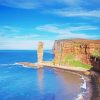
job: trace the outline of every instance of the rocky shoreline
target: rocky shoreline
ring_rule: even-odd
[[[100,73],[99,72],[91,71],[90,70],[91,74],[90,77],[91,75],[91,81],[93,92],[92,90],[92,95],[91,100],[100,100]]]

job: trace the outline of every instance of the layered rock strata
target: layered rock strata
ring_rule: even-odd
[[[38,64],[41,64],[43,61],[43,42],[39,42],[38,47],[37,53],[38,59]]]
[[[54,64],[56,65],[60,65],[64,64],[62,63],[64,58],[65,58],[66,55],[71,54],[71,53],[75,55],[75,58],[81,61],[82,63],[87,64],[94,66],[94,68],[100,71],[100,57],[93,57],[92,55],[95,50],[98,50],[100,53],[100,40],[95,40],[79,39],[64,39],[62,40],[57,40],[55,41],[53,49],[55,57],[54,60]]]

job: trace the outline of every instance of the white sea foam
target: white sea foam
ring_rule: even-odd
[[[86,91],[87,87],[87,83],[84,77],[83,78],[83,75],[81,79],[83,80],[83,82],[81,86],[80,85],[81,89],[85,89]]]
[[[32,68],[37,69],[37,67],[33,67],[33,68],[28,66],[22,65],[20,66],[28,68],[34,69]]]
[[[21,64],[16,63],[13,63],[9,64],[0,64],[2,66],[8,66],[19,65],[23,65]]]
[[[22,65],[22,67],[27,67],[29,66]]]
[[[19,65],[23,67],[29,67],[24,65],[24,64],[17,63],[13,63],[16,65]]]
[[[6,66],[4,67],[8,66],[13,66],[17,65],[28,68],[32,68],[33,67],[26,66],[22,64],[17,63],[14,63],[10,64],[0,64],[2,66]],[[12,67],[8,67],[10,68]],[[34,68],[35,68],[35,67],[34,66]]]
[[[2,66],[8,66],[9,65],[10,66],[15,65],[19,65],[16,63],[12,63],[10,64],[0,64]]]
[[[28,68],[32,68],[33,67],[26,66],[23,64],[16,63],[16,64],[21,66],[24,67]],[[36,68],[35,66],[34,68]]]
[[[24,65],[19,63],[15,62],[17,63],[13,63],[16,65]]]
[[[25,64],[15,63],[15,65],[19,65],[23,67],[29,67],[24,65]]]
[[[74,100],[84,100],[83,95],[84,94],[79,94],[77,98]]]
[[[75,100],[85,100],[84,97],[85,95],[88,91],[87,84],[87,80],[86,82],[85,76],[81,75],[80,74],[82,81],[80,88],[81,92],[80,92]]]

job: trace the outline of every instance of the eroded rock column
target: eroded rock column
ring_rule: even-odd
[[[38,52],[37,50],[38,58],[38,65],[41,65],[43,61],[43,42],[39,42],[38,45]]]

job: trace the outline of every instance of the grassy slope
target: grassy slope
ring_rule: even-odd
[[[72,54],[70,54],[66,56],[62,63],[62,64],[66,64],[74,67],[80,67],[88,69],[90,69],[92,66],[85,64],[84,64],[80,61],[75,59],[75,56]]]

